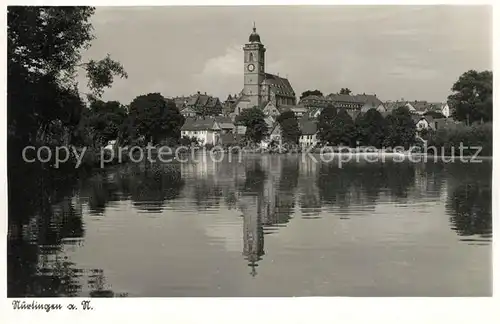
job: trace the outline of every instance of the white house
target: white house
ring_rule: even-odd
[[[186,136],[190,138],[195,138],[203,145],[210,144],[215,145],[219,144],[219,141],[221,133],[221,129],[218,123],[215,118],[207,117],[203,118],[187,118],[184,124],[181,129],[181,135],[182,137]]]
[[[450,108],[448,103],[446,102],[442,105],[441,110],[442,115],[446,117],[447,119],[450,115]]]
[[[436,129],[434,119],[430,116],[421,116],[415,115],[412,117],[415,123],[417,132],[421,131],[425,129],[430,129],[434,130]]]
[[[265,116],[268,117],[276,117],[280,115],[280,111],[278,109],[272,101],[267,101],[269,102],[264,102],[261,106],[262,109]]]
[[[299,124],[301,131],[301,135],[299,138],[299,145],[303,147],[308,147],[316,145],[318,141],[317,138],[317,126],[315,121],[314,120],[306,119],[302,119]]]

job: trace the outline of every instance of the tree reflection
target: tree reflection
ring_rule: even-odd
[[[280,175],[278,182],[277,190],[271,194],[275,194],[275,208],[273,213],[268,218],[270,222],[270,225],[284,224],[288,223],[295,207],[295,191],[298,184],[299,172],[299,164],[297,159],[293,159],[291,160],[285,160],[282,165]]]
[[[447,208],[450,214],[450,220],[452,225],[452,229],[456,231],[459,236],[466,236],[479,235],[482,237],[491,237],[492,231],[491,198],[491,186],[487,183],[474,182],[476,183],[468,183],[459,185],[454,188],[448,198],[447,204]]]
[[[133,174],[129,179],[131,192],[131,198],[134,204],[138,209],[150,212],[161,212],[164,206],[166,201],[174,199],[179,195],[184,183],[181,176],[179,165],[173,165],[166,168],[160,166],[150,169],[146,169],[142,172]]]
[[[102,215],[110,202],[121,200],[130,199],[136,208],[149,212],[160,212],[162,211],[166,201],[172,200],[179,196],[184,184],[178,165],[167,165],[157,164],[147,165],[127,165],[117,169],[113,169],[106,171],[101,171],[85,182],[81,189],[82,195],[87,197],[88,202],[91,214],[98,215]]]
[[[415,184],[415,166],[410,163],[396,163],[392,162],[380,163],[348,163],[339,168],[337,164],[333,163],[324,163],[320,165],[317,177],[317,183],[319,191],[319,197],[323,203],[345,209],[349,207],[353,204],[368,206],[374,206],[379,198],[382,191],[388,192],[390,196],[399,200],[408,198],[409,189]]]

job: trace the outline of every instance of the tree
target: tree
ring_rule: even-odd
[[[306,90],[308,91],[304,91],[300,97],[300,99],[302,99],[308,96],[314,95],[322,97],[323,95],[324,94],[320,91],[318,90]]]
[[[325,143],[329,143],[330,139],[332,136],[331,131],[332,133],[333,122],[337,114],[337,109],[333,105],[329,105],[322,110],[319,116],[317,124],[318,132],[318,137],[320,141]]]
[[[391,115],[387,116],[386,120],[387,124],[387,134],[386,138],[384,142],[384,146],[394,147],[397,146],[402,146],[407,149],[415,142],[416,126],[409,111],[406,107],[399,107],[393,111]]]
[[[277,117],[277,121],[281,128],[282,137],[285,142],[293,144],[297,144],[300,136],[301,132],[295,113],[289,110],[283,112]]]
[[[268,128],[266,123],[264,119],[264,114],[261,109],[255,107],[243,110],[241,114],[237,118],[237,123],[246,127],[246,131],[245,135],[246,139],[252,142],[256,143],[260,143],[268,134]]]
[[[463,121],[468,125],[474,122],[481,121],[492,121],[493,115],[493,103],[492,99],[493,75],[491,71],[478,72],[474,70],[470,70],[461,75],[452,88],[453,93],[448,98],[451,103],[452,112],[452,116],[459,121]]]
[[[125,107],[116,101],[110,101],[106,102],[99,100],[95,100],[90,103],[90,108],[86,114],[85,123],[85,127],[94,146],[98,147],[104,145],[109,141],[118,139],[118,138],[123,130],[123,125],[127,117]]]
[[[373,146],[377,148],[381,148],[385,139],[387,135],[387,124],[385,118],[375,109],[369,109],[366,113],[359,116],[356,120],[356,125],[358,137],[361,145],[369,146]]]
[[[351,92],[352,94],[352,91],[348,88],[341,88],[340,92],[338,93],[341,94],[350,95]]]
[[[337,114],[334,120],[332,125],[331,136],[329,140],[330,143],[336,145],[342,145],[355,146],[356,138],[357,137],[355,124],[352,118],[345,109],[340,109]]]
[[[142,137],[147,141],[152,141],[153,144],[157,144],[166,139],[173,139],[178,141],[180,137],[180,130],[184,122],[184,118],[180,113],[173,100],[167,100],[159,93],[148,93],[150,94],[137,96],[130,104],[129,109],[129,118],[128,122],[131,127],[136,130],[136,136]]]
[[[78,68],[83,68],[87,75],[92,96],[99,97],[105,87],[110,87],[114,76],[127,77],[123,67],[108,56],[103,60],[80,63],[82,50],[88,48],[92,39],[92,26],[89,20],[96,10],[92,7],[32,7],[10,6],[8,10],[8,44],[7,48],[8,58],[8,120],[10,137],[25,142],[46,142],[62,136],[68,140],[72,131],[79,123],[83,106],[75,78]]]

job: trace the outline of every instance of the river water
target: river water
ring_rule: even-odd
[[[187,163],[142,165],[136,164],[120,165],[97,171],[58,195],[39,205],[16,235],[9,233],[8,267],[8,296],[127,296],[131,297],[238,296],[488,296],[492,294],[491,160],[478,164],[450,163],[346,163],[340,167],[336,162],[318,163],[298,155],[246,155],[242,160],[225,158],[220,163],[201,158]]]

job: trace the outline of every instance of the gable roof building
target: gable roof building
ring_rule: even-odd
[[[222,104],[219,99],[219,98],[198,92],[198,93],[190,97],[185,104],[185,107],[189,107],[195,111],[197,115],[213,116],[217,116],[222,114]]]
[[[186,118],[186,119],[182,127],[181,126],[181,131],[197,131],[220,130],[220,128],[215,118],[211,117],[206,117],[204,118]]]

